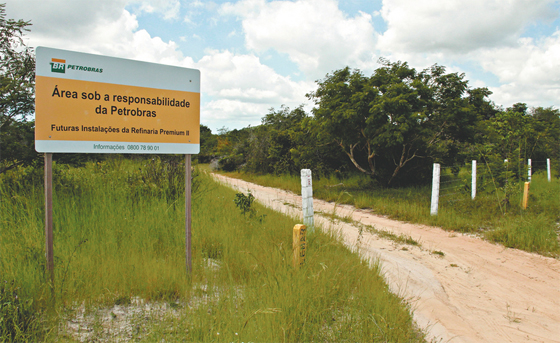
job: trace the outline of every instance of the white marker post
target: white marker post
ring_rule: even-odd
[[[312,173],[310,169],[302,169],[301,172],[302,198],[303,223],[308,229],[308,233],[313,233],[314,229],[314,221],[313,200],[312,177]]]
[[[434,163],[433,168],[433,177],[432,190],[431,207],[431,211],[430,213],[433,217],[433,215],[437,215],[438,211],[439,196],[440,186],[440,164],[436,163]]]
[[[476,196],[476,187],[477,169],[477,162],[476,160],[472,160],[472,177],[471,196],[473,200],[474,200]]]
[[[550,159],[547,159],[547,174],[548,182],[551,182],[551,172]]]
[[[532,167],[532,160],[530,159],[528,159],[528,182],[531,182],[532,170],[531,171]]]

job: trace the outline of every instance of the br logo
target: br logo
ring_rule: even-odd
[[[50,62],[51,70],[51,72],[61,73],[65,73],[66,65],[66,61],[62,59],[60,59],[52,58],[52,62]]]

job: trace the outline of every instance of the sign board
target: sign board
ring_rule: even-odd
[[[36,151],[48,153],[86,153],[197,154],[200,150],[200,71],[198,70],[55,49],[38,47],[36,51],[36,94],[35,143]]]

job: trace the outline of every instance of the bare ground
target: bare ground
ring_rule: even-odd
[[[473,236],[450,232],[438,228],[400,222],[382,217],[365,210],[358,210],[348,205],[338,205],[315,199],[314,204],[316,225],[324,229],[337,231],[348,246],[372,261],[380,260],[384,276],[392,291],[408,300],[412,304],[414,318],[418,326],[426,331],[430,339],[437,342],[560,342],[560,260],[496,245]],[[301,219],[301,197],[288,192],[214,174],[214,178],[235,189],[245,192],[251,191],[257,200],[266,206]],[[393,240],[385,239],[371,230],[366,230],[369,225],[377,230],[410,237],[421,244],[417,246],[397,243]],[[333,220],[333,214],[346,220]]]

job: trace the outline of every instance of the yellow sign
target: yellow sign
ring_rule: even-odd
[[[173,67],[44,48],[37,48],[36,104],[36,149],[40,152],[136,153],[198,153],[200,145],[200,106],[199,73],[190,69]],[[187,70],[182,76],[177,70]]]

